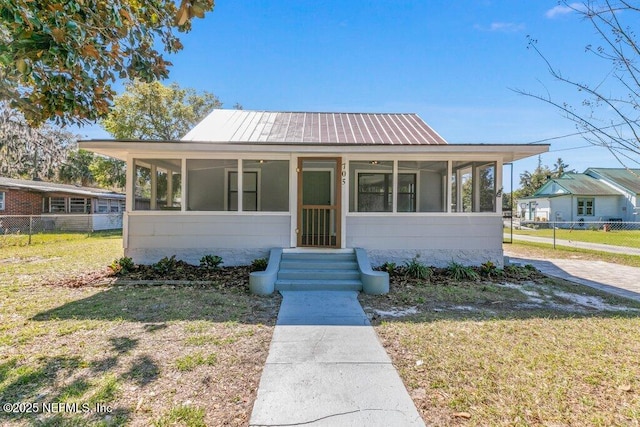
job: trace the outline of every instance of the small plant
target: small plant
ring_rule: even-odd
[[[170,274],[178,269],[178,262],[176,259],[176,255],[172,255],[170,258],[164,257],[156,263],[152,264],[151,267],[156,274],[165,275]]]
[[[418,259],[420,255],[417,255],[410,261],[405,262],[405,272],[406,276],[411,277],[417,279],[428,279],[433,273],[432,269],[421,263]]]
[[[497,267],[492,261],[488,261],[484,263],[482,263],[480,268],[480,272],[483,277],[485,277],[489,278],[502,275],[502,270],[497,268]]]
[[[200,260],[200,267],[203,268],[210,270],[214,270],[214,271],[219,269],[221,264],[223,264],[223,261],[221,257],[216,255],[204,255]]]
[[[396,267],[397,269],[396,263],[390,262],[386,262],[381,266],[381,270],[387,272],[390,276],[394,274],[396,271]]]
[[[472,280],[474,281],[479,280],[480,276],[478,274],[473,268],[468,266],[464,266],[456,262],[452,261],[448,267],[448,273],[455,281]]]
[[[135,265],[131,257],[122,257],[121,258],[114,260],[109,267],[115,275],[123,275],[129,273],[135,269]]]
[[[252,271],[263,271],[267,269],[268,264],[268,260],[265,258],[258,258],[254,260],[253,259],[251,266]]]

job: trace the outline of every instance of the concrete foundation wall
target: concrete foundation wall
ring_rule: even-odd
[[[443,267],[453,261],[468,265],[478,265],[489,260],[500,266],[503,266],[502,233],[502,221],[500,215],[456,214],[431,216],[398,215],[393,217],[377,216],[347,216],[347,247],[365,248],[373,265],[379,265],[385,262],[394,262],[400,265],[419,254],[421,261],[428,265]]]
[[[129,215],[127,247],[125,249],[125,255],[133,258],[136,263],[147,264],[157,262],[161,257],[174,255],[178,258],[193,264],[198,264],[201,257],[208,254],[222,256],[225,266],[250,264],[256,258],[267,257],[270,249],[276,247],[290,247],[290,215],[243,215],[233,214],[189,215],[167,213],[154,215]]]

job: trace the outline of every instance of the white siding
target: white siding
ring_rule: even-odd
[[[454,261],[469,265],[478,265],[489,260],[499,265],[503,265],[502,237],[502,220],[500,215],[459,215],[405,215],[389,216],[377,215],[347,216],[347,232],[346,243],[347,247],[357,247],[366,249],[374,265],[383,263],[387,261],[401,264],[418,254],[422,262],[435,266],[445,266]]]
[[[197,265],[202,256],[209,254],[219,255],[223,258],[225,266],[250,264],[253,259],[267,256],[270,248],[277,247],[289,247],[290,229],[290,214],[274,215],[202,214],[188,215],[168,213],[152,215],[129,215],[129,224],[128,246],[125,251],[127,256],[133,257],[135,262],[146,264],[155,262],[164,256],[176,255],[180,259]]]
[[[93,231],[122,229],[123,224],[122,217],[123,217],[122,213],[115,213],[111,214],[92,214],[93,226]]]

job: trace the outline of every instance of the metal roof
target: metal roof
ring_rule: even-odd
[[[628,190],[637,194],[640,194],[640,169],[632,169],[628,170],[623,168],[589,168],[585,173],[592,171],[599,175],[603,178]]]
[[[216,109],[184,136],[181,141],[219,142],[243,142],[255,144],[332,144],[387,145],[440,145],[448,143],[419,117],[413,113],[331,113],[309,112],[277,112]]]
[[[547,189],[554,183],[566,190],[566,194],[590,196],[611,195],[621,195],[621,193],[610,186],[603,183],[597,179],[588,175],[576,173],[566,173],[561,177],[550,180],[541,187],[532,197],[558,195],[558,193],[546,193]]]
[[[113,192],[108,190],[96,188],[54,183],[42,181],[25,180],[0,177],[0,187],[21,190],[26,190],[44,193],[62,193],[85,196],[118,199],[124,199],[125,195],[121,193]]]

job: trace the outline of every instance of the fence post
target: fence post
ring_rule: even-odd
[[[556,223],[555,218],[552,224],[553,230],[553,248],[555,251],[556,247]]]
[[[33,222],[33,216],[30,216],[29,219],[29,232],[28,241],[28,245],[31,245],[32,241]]]

